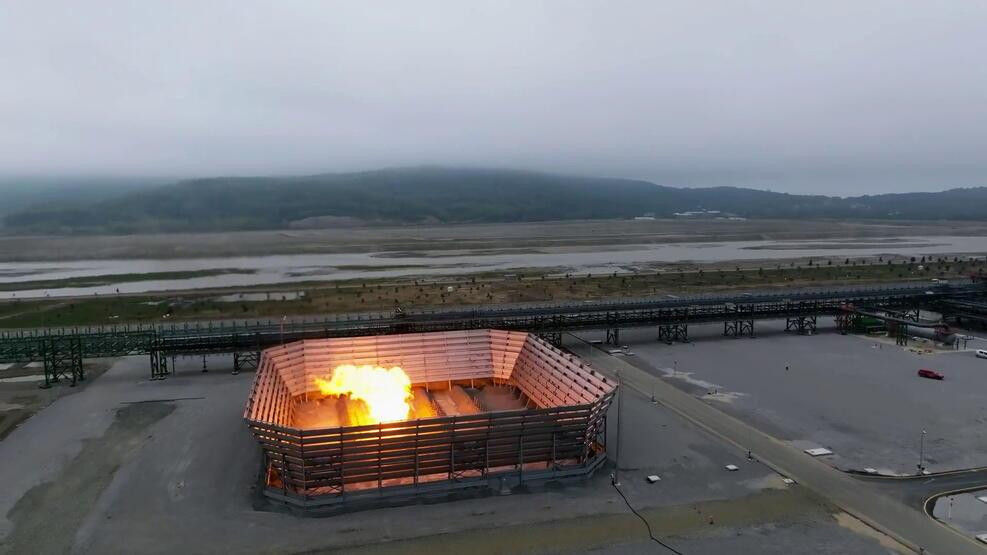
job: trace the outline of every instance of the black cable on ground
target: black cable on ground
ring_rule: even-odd
[[[615,483],[612,480],[611,483],[614,488],[622,498],[627,506],[631,511],[635,515],[644,523],[647,529],[650,539],[673,553],[677,555],[684,555],[683,553],[663,542],[654,535],[649,522],[632,506],[627,498]]]

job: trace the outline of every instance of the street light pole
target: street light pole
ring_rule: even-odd
[[[618,405],[617,410],[617,427],[615,453],[615,469],[613,474],[612,481],[614,486],[620,486],[619,476],[620,442],[621,430],[623,417],[624,393],[621,383],[620,373],[618,369],[616,372],[617,386],[617,401]]]
[[[286,318],[286,315],[283,315],[280,324],[280,341],[281,345],[284,345],[284,326]]]
[[[927,433],[926,430],[922,430],[920,438],[920,457],[919,461],[918,468],[920,474],[924,472],[924,443],[925,437]]]

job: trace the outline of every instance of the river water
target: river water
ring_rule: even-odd
[[[224,269],[235,269],[243,272],[212,276],[162,280],[130,281],[90,287],[67,287],[0,292],[0,298],[29,298],[79,296],[245,286],[313,281],[419,276],[446,276],[482,272],[497,272],[528,268],[578,273],[601,273],[624,272],[676,262],[708,262],[766,260],[802,257],[857,257],[887,255],[918,256],[952,254],[983,255],[987,250],[987,237],[936,236],[805,241],[744,241],[577,247],[518,249],[514,252],[449,251],[322,254],[152,260],[147,259],[95,260],[56,262],[20,262],[0,263],[0,284],[109,275]]]

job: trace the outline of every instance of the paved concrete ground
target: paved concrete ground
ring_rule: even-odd
[[[44,382],[43,366],[38,363],[0,364],[0,440],[33,414],[60,397],[74,393],[77,389],[69,387],[54,387],[47,389],[38,388]],[[96,378],[109,367],[109,360],[88,360],[85,365],[86,375],[90,378]]]
[[[242,411],[253,373],[232,376],[218,370],[230,362],[211,361],[209,374],[200,373],[198,360],[179,361],[179,375],[162,382],[148,382],[146,357],[123,359],[80,391],[59,399],[22,424],[0,443],[0,474],[6,478],[0,496],[0,552],[161,553],[297,552],[341,549],[370,544],[366,552],[491,553],[592,551],[622,544],[634,553],[645,537],[644,525],[630,513],[603,471],[587,483],[539,490],[531,493],[362,512],[318,519],[267,510],[256,492],[260,456],[254,440],[242,422]],[[700,552],[763,553],[886,553],[888,549],[862,531],[837,519],[845,518],[803,488],[786,486],[769,468],[747,461],[744,452],[719,442],[636,393],[626,398],[621,455],[621,482],[628,498],[671,543],[680,540]],[[653,486],[642,479],[653,472],[664,478]],[[722,468],[732,462],[742,469],[731,473]]]
[[[661,376],[681,389],[710,400],[717,407],[801,448],[827,447],[836,455],[824,458],[841,469],[874,468],[887,473],[907,474],[918,471],[921,432],[925,429],[925,466],[933,472],[987,465],[987,405],[983,401],[987,388],[987,361],[975,358],[972,352],[948,352],[926,356],[865,337],[840,335],[820,319],[820,333],[809,337],[784,334],[784,322],[756,322],[757,338],[729,339],[722,337],[722,325],[690,326],[691,343],[668,345],[656,341],[654,329],[621,330],[621,339],[636,355],[625,360]],[[924,366],[938,369],[947,376],[942,382],[919,378],[915,372]],[[600,339],[603,332],[581,334],[584,338]]]
[[[677,538],[673,546],[676,550],[689,555],[719,555],[731,553],[759,553],[765,555],[783,555],[808,552],[826,555],[838,555],[872,553],[894,553],[895,549],[887,542],[883,545],[877,545],[870,535],[850,535],[836,520],[801,519],[796,517],[788,521],[739,528],[723,527],[709,533]],[[661,549],[652,542],[638,541],[604,547],[591,553],[603,555],[635,555],[643,553],[662,553]],[[843,514],[842,526],[850,526],[858,530],[866,526]],[[845,541],[833,542],[832,538],[837,536],[844,537]]]
[[[859,475],[855,477],[869,488],[875,488],[909,506],[916,507],[926,507],[940,521],[972,538],[978,535],[987,533],[987,504],[976,497],[987,497],[987,468],[970,470],[950,472],[928,476],[894,477],[884,477]]]
[[[987,496],[987,489],[941,497],[937,501],[933,513],[936,518],[959,530],[974,536],[987,533],[987,504],[976,497]]]
[[[658,402],[726,441],[738,446],[747,445],[756,458],[761,459],[849,513],[883,531],[915,551],[943,554],[981,552],[983,548],[972,539],[932,520],[920,508],[904,503],[863,479],[843,472],[808,455],[797,447],[776,438],[671,385],[661,378],[628,363],[624,357],[613,356],[578,339],[572,339],[570,348],[603,372],[619,379],[624,389],[630,388],[642,392],[653,391]]]

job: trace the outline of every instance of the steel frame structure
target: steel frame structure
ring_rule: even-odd
[[[943,314],[944,319],[960,324],[977,323],[982,327],[987,328],[987,304],[984,300],[970,299],[945,299],[935,305],[934,309]]]
[[[241,352],[237,351],[233,353],[234,370],[231,372],[235,375],[244,370],[249,370],[258,368],[261,357],[261,351]]]
[[[724,322],[724,336],[737,338],[745,336],[754,337],[754,320],[729,320]]]
[[[80,381],[86,380],[82,359],[82,352],[81,341],[77,338],[68,338],[66,339],[50,339],[43,342],[42,347],[44,359],[44,380],[43,388],[47,388],[63,379],[69,380],[73,387]]]
[[[606,330],[606,344],[611,344],[616,346],[620,346],[620,328],[609,328],[609,326]]]
[[[987,309],[981,300],[987,292],[987,283],[929,287],[925,284],[836,290],[803,290],[750,294],[714,295],[669,299],[651,299],[551,305],[391,313],[341,315],[322,319],[256,322],[237,321],[47,329],[16,330],[0,333],[0,362],[49,361],[53,365],[51,377],[66,376],[60,358],[53,359],[45,353],[61,353],[76,347],[82,358],[149,354],[153,378],[167,377],[169,370],[164,357],[191,354],[239,353],[236,366],[243,370],[262,348],[298,340],[489,328],[528,331],[547,335],[554,340],[561,332],[605,328],[610,342],[619,343],[619,328],[656,326],[662,339],[687,340],[689,324],[717,322],[744,322],[744,331],[755,320],[785,318],[790,331],[804,332],[812,329],[816,316],[838,316],[848,303],[880,309],[911,309],[927,306],[950,315],[952,310],[987,319]]]
[[[794,332],[800,334],[810,334],[815,332],[817,328],[817,315],[815,314],[807,315],[801,313],[786,317],[786,332]]]
[[[617,386],[570,354],[558,350],[533,334],[496,330],[469,330],[461,331],[297,342],[265,350],[243,417],[264,450],[267,473],[266,496],[304,510],[315,510],[386,497],[441,493],[468,488],[503,489],[505,482],[515,486],[532,480],[589,475],[605,460],[606,414]],[[400,365],[415,384],[442,384],[484,379],[516,387],[530,408],[430,418],[382,424],[305,430],[293,426],[294,404],[317,393],[313,378],[341,363]]]
[[[689,341],[688,334],[688,325],[679,323],[671,323],[669,324],[659,324],[657,339],[660,341],[664,341],[668,344],[670,344],[677,341],[685,343]]]
[[[855,312],[853,312],[848,308],[835,316],[835,322],[839,333],[845,335],[858,328],[861,319],[861,315]]]

